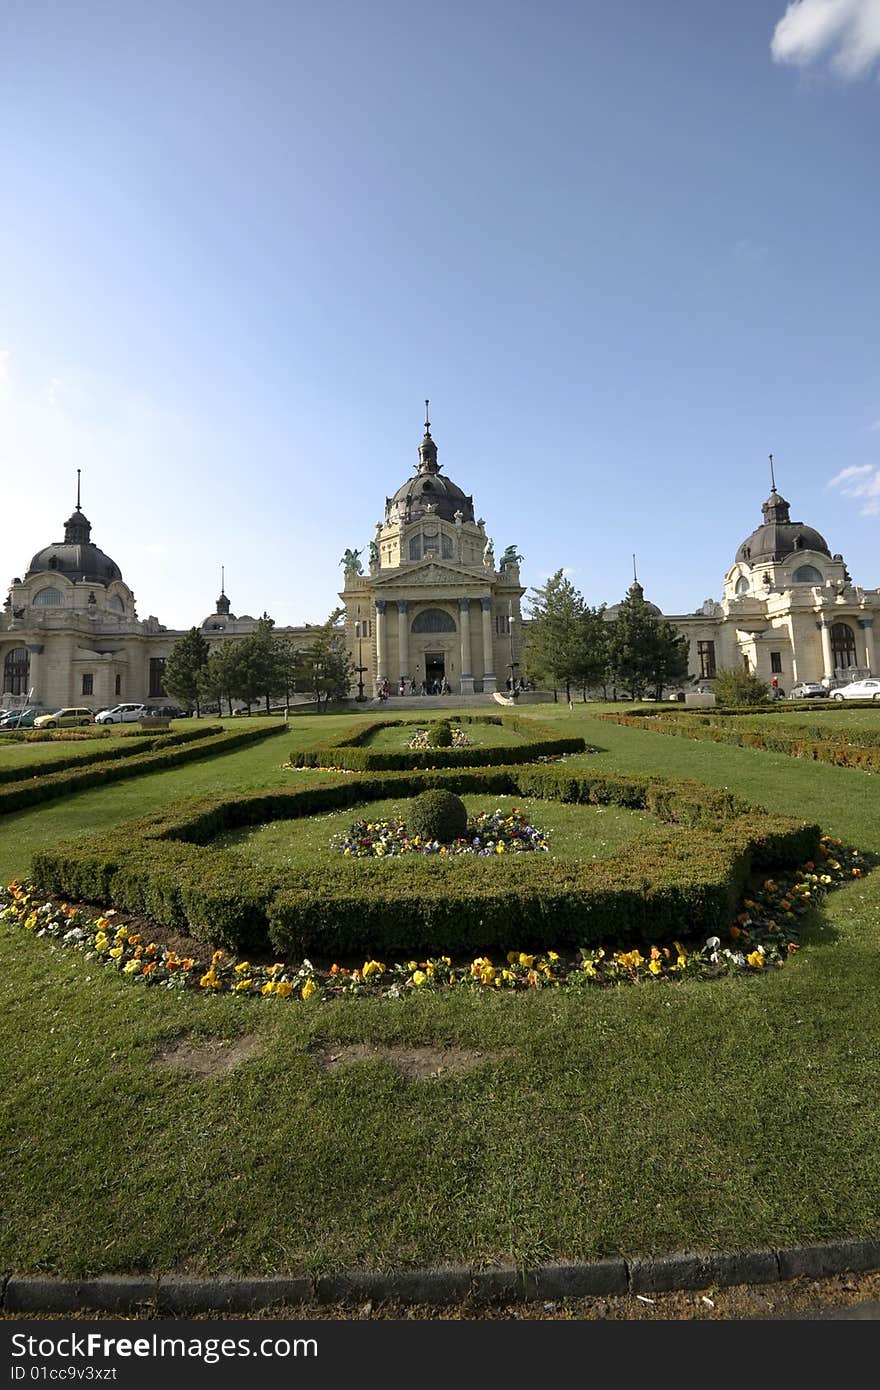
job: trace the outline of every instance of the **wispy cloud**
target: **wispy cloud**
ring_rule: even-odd
[[[804,68],[827,61],[833,71],[844,80],[853,80],[865,76],[880,58],[880,0],[793,0],[776,26],[771,42],[771,53],[776,63],[785,63]]]
[[[880,515],[880,466],[867,464],[859,466],[851,466],[842,470],[829,481],[828,487],[838,487],[842,495],[862,502],[859,510],[861,515],[868,516]]]
[[[880,418],[874,421],[867,427],[869,432],[872,432],[880,430]]]

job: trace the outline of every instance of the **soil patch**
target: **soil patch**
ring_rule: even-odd
[[[360,1062],[379,1060],[387,1061],[406,1077],[414,1079],[438,1078],[468,1070],[486,1061],[500,1060],[503,1054],[451,1046],[405,1046],[370,1043],[336,1044],[323,1043],[312,1049],[323,1070],[329,1071]]]
[[[262,1042],[256,1037],[249,1034],[230,1039],[202,1039],[185,1036],[166,1043],[155,1053],[154,1060],[155,1065],[168,1066],[195,1076],[208,1077],[227,1073],[259,1052]]]

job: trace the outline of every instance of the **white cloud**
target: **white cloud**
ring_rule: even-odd
[[[771,42],[771,52],[775,62],[804,67],[827,59],[833,71],[846,80],[863,77],[880,58],[880,0],[793,0],[776,26]]]
[[[857,500],[862,503],[859,509],[861,515],[866,516],[880,515],[880,466],[864,465],[846,468],[829,481],[829,486],[838,486],[843,495]]]

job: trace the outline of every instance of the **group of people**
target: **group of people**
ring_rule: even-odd
[[[524,692],[530,688],[528,682],[523,678],[513,679],[509,675],[506,681],[506,687],[509,694]]]
[[[441,679],[422,680],[418,686],[414,678],[401,677],[397,692],[399,696],[411,696],[448,695],[452,693],[450,684],[445,676]],[[388,680],[384,678],[379,684],[377,693],[380,700],[387,700],[391,692]]]

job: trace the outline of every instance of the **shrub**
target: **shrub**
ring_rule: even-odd
[[[716,673],[714,684],[714,691],[718,705],[740,706],[745,705],[758,705],[768,702],[771,698],[769,686],[760,678],[749,670],[737,668],[719,668]]]
[[[428,730],[428,743],[433,748],[452,748],[454,740],[453,731],[449,720],[440,720],[433,723]]]
[[[411,836],[447,844],[467,833],[467,813],[465,805],[461,798],[448,790],[436,789],[422,793],[411,802],[406,813],[407,830]]]
[[[345,736],[328,739],[306,749],[295,750],[291,756],[291,767],[331,767],[363,772],[518,764],[533,762],[539,758],[592,751],[581,737],[559,735],[558,731],[534,720],[513,715],[465,716],[459,718],[460,724],[475,723],[501,726],[524,737],[525,742],[517,745],[504,744],[419,750],[374,750],[367,746],[369,738],[380,729],[409,725],[419,727],[420,721],[396,719],[372,722]]]

